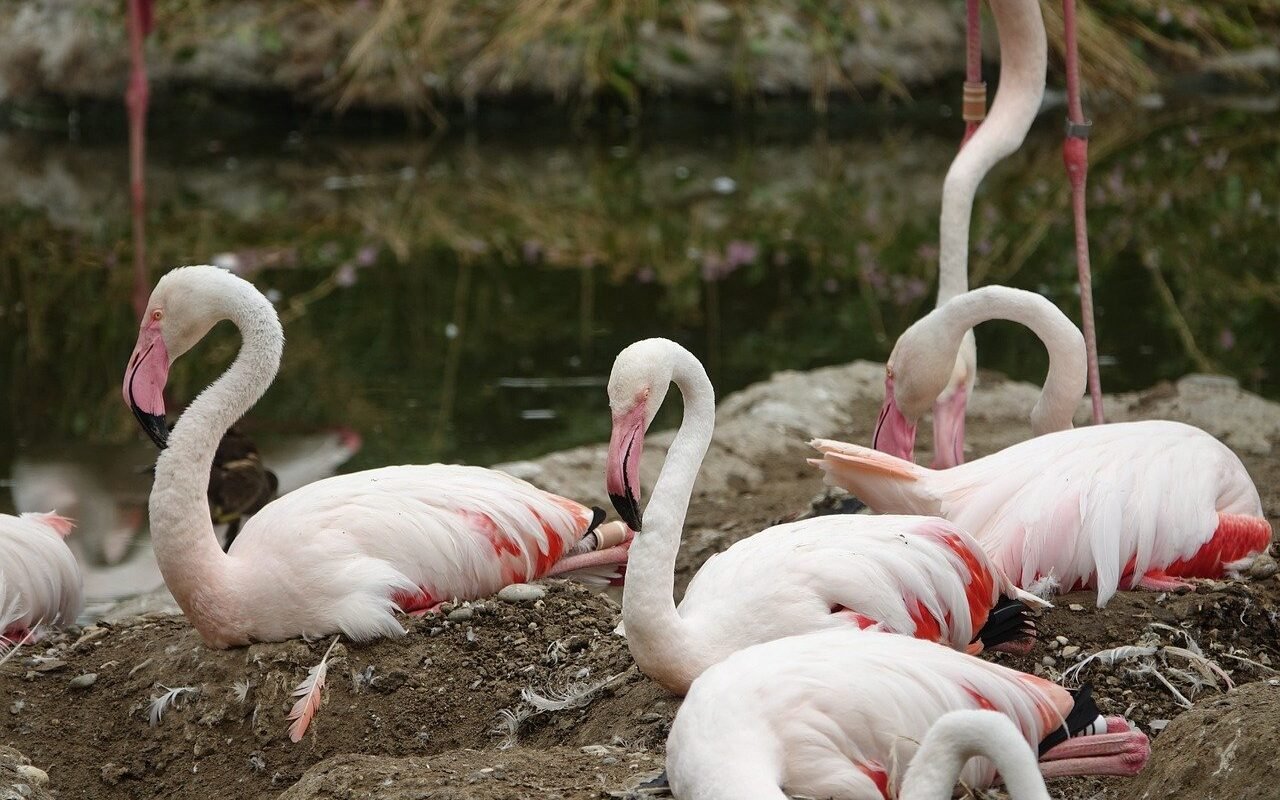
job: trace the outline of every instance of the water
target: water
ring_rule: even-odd
[[[149,167],[148,261],[157,267],[214,261],[233,267],[270,294],[285,321],[287,343],[281,375],[244,424],[262,441],[309,451],[317,475],[347,456],[334,429],[356,431],[363,445],[342,469],[439,460],[486,464],[607,438],[609,422],[603,385],[615,353],[632,340],[660,334],[679,340],[702,358],[722,395],[779,370],[886,357],[896,334],[932,305],[940,184],[955,146],[956,123],[923,106],[901,114],[851,111],[820,124],[779,112],[753,121],[671,113],[640,126],[593,134],[508,119],[440,137],[357,129],[229,127],[155,118]],[[1103,382],[1106,391],[1140,388],[1193,371],[1219,371],[1268,396],[1280,396],[1277,307],[1280,302],[1280,114],[1198,103],[1159,111],[1120,109],[1098,114],[1091,150],[1090,219]],[[144,507],[150,453],[121,400],[118,386],[138,328],[131,292],[126,147],[118,129],[96,135],[83,127],[77,135],[0,131],[0,163],[9,177],[0,188],[0,378],[7,407],[0,416],[0,481],[30,483],[33,467],[62,464],[42,485],[46,497],[113,497],[116,513],[95,516],[88,537],[130,539]],[[1001,282],[1043,292],[1078,319],[1067,192],[1059,155],[1059,111],[1042,117],[1024,149],[986,180],[974,218],[973,283]],[[1034,336],[1008,323],[994,323],[979,331],[980,366],[1040,381],[1048,359]],[[230,362],[237,339],[221,329],[173,368],[172,408],[180,407]]]

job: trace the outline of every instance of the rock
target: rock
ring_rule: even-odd
[[[547,594],[544,587],[532,584],[513,584],[503,587],[497,594],[498,599],[510,603],[530,603],[542,599]]]
[[[447,620],[451,622],[462,622],[471,620],[474,615],[473,609],[469,607],[463,607],[452,610],[447,616]]]
[[[1226,695],[1213,695],[1201,700],[1190,710],[1176,717],[1153,743],[1151,759],[1143,771],[1131,781],[1125,794],[1119,796],[1124,800],[1160,800],[1171,797],[1196,798],[1200,800],[1241,800],[1245,798],[1274,798],[1280,782],[1280,760],[1275,757],[1275,743],[1280,737],[1280,682],[1263,681],[1244,685]]]
[[[1085,610],[1083,605],[1073,603],[1068,606],[1068,609],[1073,612],[1082,612]]]
[[[53,796],[46,787],[49,782],[49,777],[45,771],[30,764],[28,759],[17,750],[4,746],[0,746],[0,798],[20,798],[34,800],[50,800]]]
[[[1061,657],[1068,658],[1075,655],[1080,651],[1080,647],[1076,646],[1066,646],[1061,649]]]
[[[87,673],[75,677],[70,680],[68,684],[69,688],[79,690],[87,689],[95,684],[98,677],[96,673]]]
[[[1056,665],[1056,660],[1054,657],[1045,655],[1042,659],[1041,662],[1044,666],[1051,667]]]

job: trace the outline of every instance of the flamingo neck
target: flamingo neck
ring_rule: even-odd
[[[935,312],[946,318],[944,323],[955,327],[949,332],[948,339],[957,341],[976,325],[989,320],[998,319],[1013,321],[1028,327],[1044,344],[1049,355],[1049,367],[1041,393],[1031,413],[1032,428],[1035,435],[1069,429],[1073,426],[1073,417],[1085,390],[1087,379],[1087,361],[1083,338],[1078,328],[1051,302],[1039,294],[1002,286],[987,286],[969,292],[949,302],[946,307]]]
[[[1047,45],[1040,4],[1023,0],[990,0],[997,28],[1001,57],[999,86],[987,117],[954,159],[944,181],[940,225],[938,305],[968,290],[968,267],[971,214],[978,186],[993,166],[1019,148],[1039,111],[1043,99],[1047,64]]]
[[[898,795],[899,800],[950,800],[957,780],[965,764],[973,757],[982,756],[994,762],[1011,800],[1051,800],[1039,769],[1035,753],[1010,719],[994,711],[958,711],[945,715],[935,723],[912,758]]]
[[[673,354],[672,380],[681,392],[685,408],[682,423],[667,453],[663,466],[643,515],[644,530],[636,536],[630,550],[623,601],[623,619],[630,649],[640,669],[669,690],[682,695],[695,678],[715,660],[677,611],[674,599],[674,572],[684,523],[696,477],[711,441],[715,419],[714,390],[702,365],[690,354],[682,350]]]
[[[206,640],[223,646],[240,642],[228,636],[227,625],[240,616],[235,606],[233,558],[222,552],[211,522],[207,494],[210,470],[220,438],[262,395],[277,373],[283,347],[283,333],[277,316],[268,301],[249,284],[236,285],[227,296],[224,317],[236,325],[242,335],[242,346],[232,366],[189,405],[170,434],[169,445],[159,456],[149,506],[154,552],[166,584],[180,607]]]

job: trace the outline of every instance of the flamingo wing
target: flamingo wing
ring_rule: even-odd
[[[54,514],[26,513],[19,516],[0,515],[0,616],[0,634],[13,627],[32,629],[41,624],[69,623],[74,621],[83,606],[81,574],[74,556],[63,540],[73,527],[71,521]]]

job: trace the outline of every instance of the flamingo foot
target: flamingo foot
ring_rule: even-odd
[[[992,652],[999,652],[1008,653],[1021,656],[1029,654],[1034,650],[1037,640],[1033,637],[1025,637],[1017,639],[1011,640],[1000,643],[988,648]]]
[[[1149,571],[1134,583],[1135,587],[1151,591],[1181,591],[1194,590],[1195,584],[1188,581],[1179,579],[1160,571]]]
[[[1142,769],[1150,755],[1150,745],[1148,737],[1140,731],[1130,730],[1124,720],[1117,718],[1107,718],[1108,733],[1076,737],[1063,742],[1046,752],[1041,758],[1041,773],[1047,778],[1086,775],[1109,775],[1130,776],[1135,775]]]

